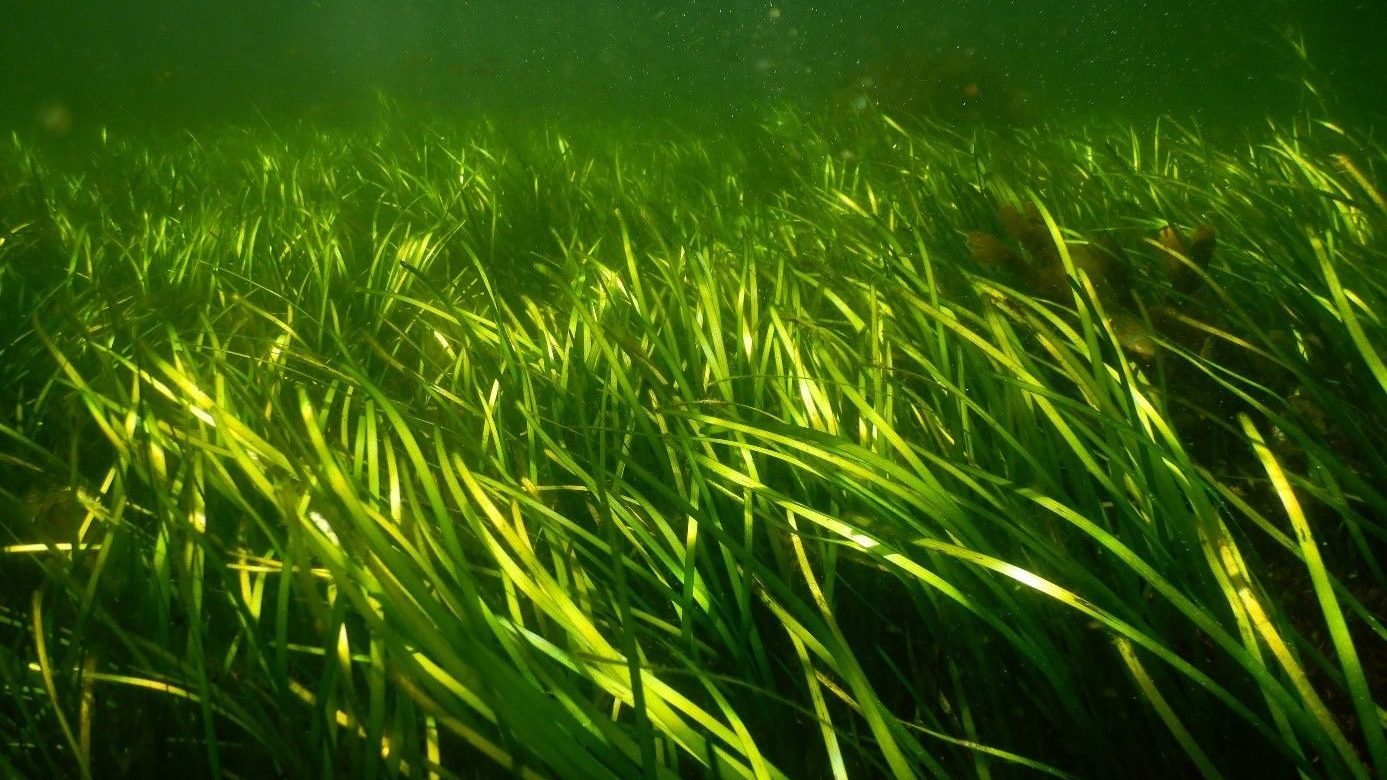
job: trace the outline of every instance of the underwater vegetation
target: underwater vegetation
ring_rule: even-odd
[[[1131,260],[1109,233],[1097,242],[1072,242],[1053,236],[1034,203],[1027,203],[1024,209],[1005,202],[996,214],[1000,224],[1019,250],[992,232],[973,230],[966,235],[970,257],[976,264],[1011,275],[1031,296],[1061,302],[1070,297],[1070,279],[1082,275],[1092,287],[1093,298],[1104,304],[1119,345],[1130,355],[1147,362],[1155,356],[1157,334],[1130,308],[1148,309],[1133,284]],[[1216,244],[1216,230],[1208,224],[1198,226],[1188,240],[1176,226],[1161,227],[1157,246],[1168,285],[1187,301],[1210,264]],[[1179,313],[1162,305],[1150,310],[1150,316],[1164,325]]]
[[[0,777],[150,776],[170,767],[208,777],[1373,777],[1387,772],[1384,732],[1387,373],[1387,205],[1379,188],[1386,155],[1370,137],[1316,118],[1269,125],[1230,143],[1173,123],[989,129],[862,115],[847,140],[788,110],[744,135],[427,122],[98,137],[53,144],[12,135],[0,152]]]

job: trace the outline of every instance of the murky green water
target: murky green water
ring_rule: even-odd
[[[737,116],[785,102],[814,107],[835,103],[862,80],[880,82],[936,104],[934,110],[1006,120],[1105,113],[1136,119],[1160,114],[1193,115],[1212,123],[1294,110],[1307,100],[1306,78],[1342,111],[1369,114],[1383,111],[1387,6],[1379,2],[1117,2],[1063,6],[1044,0],[985,2],[612,2],[314,2],[101,3],[59,0],[12,5],[0,34],[0,73],[7,74],[0,107],[7,125],[73,132],[91,126],[291,115],[322,121],[348,120],[369,110],[378,94],[432,108],[551,116],[556,114]]]

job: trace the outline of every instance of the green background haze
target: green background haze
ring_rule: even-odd
[[[1342,110],[1378,116],[1387,104],[1381,74],[1387,71],[1387,3],[1356,1],[1056,3],[1051,0],[1000,2],[723,2],[473,2],[354,0],[331,2],[244,0],[96,2],[3,0],[0,29],[1,119],[10,126],[31,125],[42,106],[60,104],[70,109],[76,125],[254,118],[257,113],[324,118],[350,116],[381,94],[413,104],[536,114],[747,113],[780,100],[818,106],[854,74],[897,52],[932,58],[967,54],[1025,96],[1041,115],[1115,113],[1131,118],[1169,113],[1209,119],[1292,111],[1306,98],[1300,80],[1312,75]],[[1307,73],[1287,38],[1303,35],[1315,69]]]

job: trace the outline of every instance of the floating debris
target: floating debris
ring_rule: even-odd
[[[1013,84],[1006,72],[992,65],[973,49],[940,52],[900,51],[867,63],[852,74],[835,93],[834,103],[837,110],[848,115],[860,115],[871,111],[881,112],[899,120],[957,120],[991,122],[1005,124],[1025,121],[1031,114],[1027,96]]]

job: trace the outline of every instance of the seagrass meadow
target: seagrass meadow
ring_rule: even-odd
[[[12,134],[0,150],[0,777],[134,776],[436,778],[1382,777],[1387,771],[1384,541],[1387,537],[1387,203],[1379,186],[1387,158],[1371,134],[1308,115],[1214,136],[1189,123],[943,126],[873,114],[831,121],[788,109],[724,134],[444,121],[231,127],[196,134],[103,132],[77,144]]]

